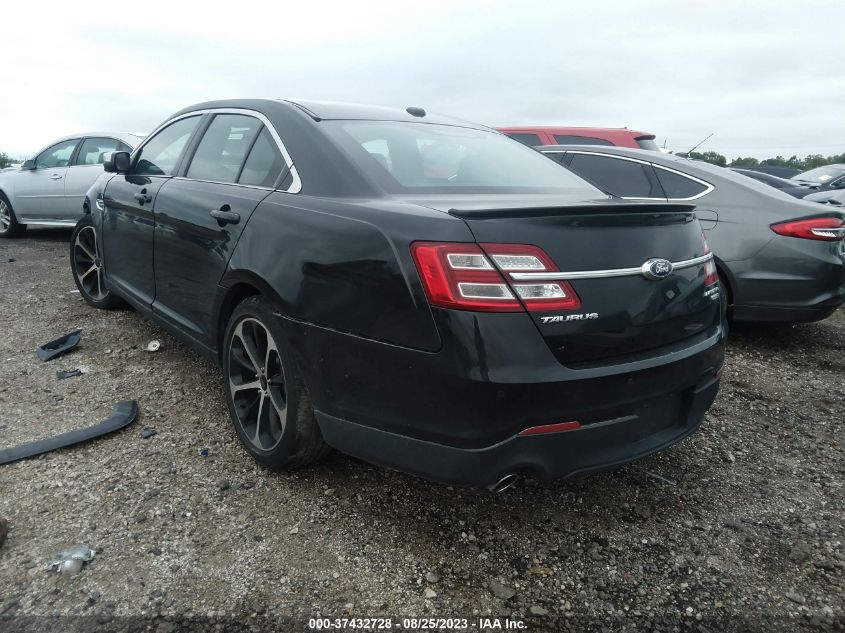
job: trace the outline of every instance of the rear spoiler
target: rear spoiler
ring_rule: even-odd
[[[465,209],[451,209],[447,212],[453,216],[466,219],[531,217],[548,217],[568,215],[599,214],[617,214],[646,213],[675,214],[682,213],[693,214],[696,205],[685,204],[654,202],[620,201],[609,203],[605,202],[555,206],[502,208],[490,209],[473,208]]]

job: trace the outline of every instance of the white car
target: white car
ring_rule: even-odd
[[[42,150],[32,159],[25,161],[18,170],[0,172],[0,237],[11,237],[20,233],[29,225],[54,226],[73,226],[83,213],[83,203],[86,193],[103,171],[103,161],[107,153],[117,151],[132,151],[142,140],[141,135],[122,133],[91,133],[74,135],[58,139]]]

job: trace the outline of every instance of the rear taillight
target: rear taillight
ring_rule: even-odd
[[[536,271],[556,272],[560,270],[541,248],[526,245],[425,242],[415,242],[410,247],[430,303],[436,306],[455,309],[498,312],[566,310],[580,307],[580,301],[569,283],[564,281],[548,281],[532,283],[508,283],[502,273]]]
[[[705,286],[709,286],[718,282],[719,281],[717,269],[713,257],[704,263],[704,282]],[[706,239],[704,232],[702,232],[702,242],[705,255],[712,252]]]
[[[845,236],[845,221],[835,218],[813,218],[807,219],[790,221],[771,225],[771,230],[780,235],[814,240],[829,241],[842,240]]]

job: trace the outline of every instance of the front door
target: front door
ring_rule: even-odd
[[[163,186],[155,201],[155,256],[156,298],[152,308],[179,329],[211,346],[217,344],[208,337],[217,329],[212,307],[218,286],[236,244],[254,209],[268,195],[282,174],[284,162],[272,137],[259,120],[246,114],[216,114],[209,125],[181,177],[172,179]]]
[[[104,208],[101,226],[105,275],[108,285],[138,307],[149,309],[155,297],[155,278],[153,269],[154,203],[160,188],[175,173],[190,139],[202,117],[198,115],[176,121],[158,131],[135,152],[129,173],[116,176],[107,184],[103,198]]]
[[[66,209],[64,193],[66,176],[69,164],[78,143],[79,139],[61,141],[41,152],[34,160],[34,169],[21,171],[16,179],[13,207],[21,222],[38,220],[53,221],[66,219]]]

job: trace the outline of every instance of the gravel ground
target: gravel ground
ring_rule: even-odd
[[[721,392],[700,433],[670,450],[615,472],[567,482],[523,481],[503,494],[442,486],[334,454],[316,467],[281,476],[256,467],[239,445],[225,410],[218,369],[130,310],[101,312],[82,303],[68,271],[66,231],[32,231],[24,238],[0,243],[0,449],[105,419],[117,400],[138,399],[142,415],[131,427],[88,444],[0,467],[0,517],[9,520],[8,540],[0,549],[0,629],[10,630],[152,630],[307,630],[307,617],[392,616],[398,629],[403,615],[469,618],[470,630],[483,630],[479,617],[512,617],[530,631],[845,631],[845,518],[842,420],[845,412],[845,312],[823,322],[786,329],[742,328],[733,333]],[[45,570],[56,551],[81,543],[90,544],[98,553],[77,577],[68,578]],[[33,351],[40,343],[80,327],[84,340],[76,352],[48,363],[38,362]],[[85,374],[58,382],[56,371],[78,367]],[[143,350],[152,338],[163,343],[158,353]],[[144,427],[157,431],[144,439]]]

